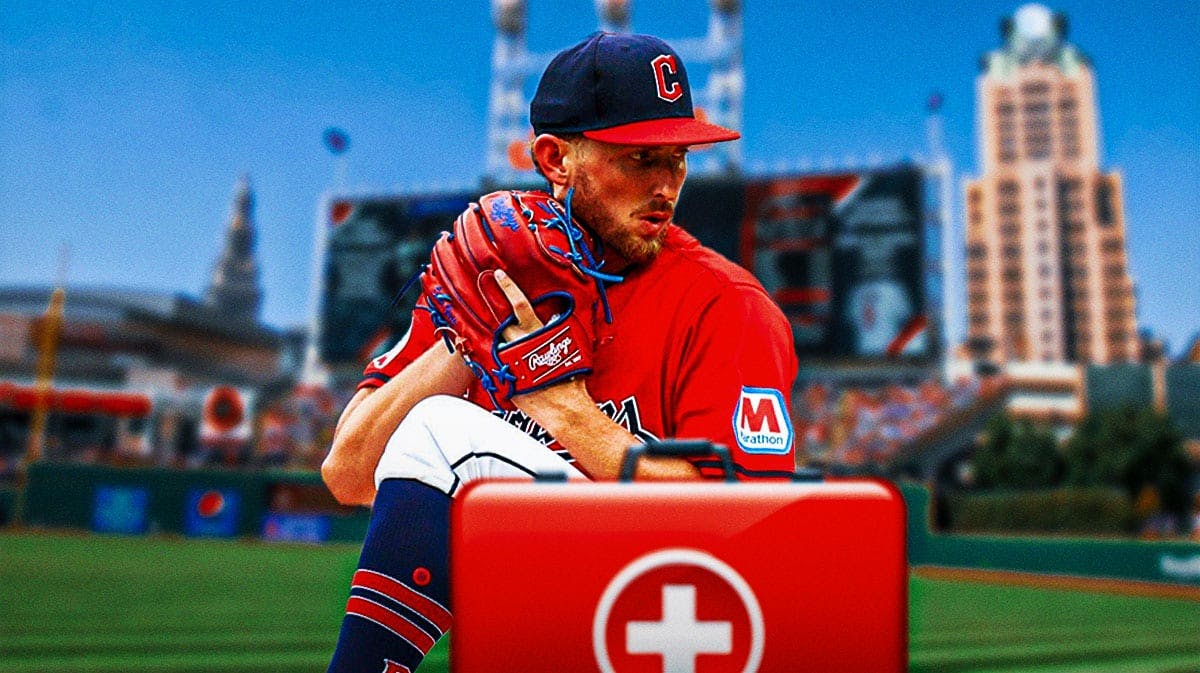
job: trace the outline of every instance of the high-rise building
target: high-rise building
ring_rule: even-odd
[[[1040,5],[1027,4],[1001,23],[1004,46],[983,56],[977,83],[977,138],[982,175],[966,184],[968,337],[976,343],[991,343],[991,357],[999,362],[1108,363],[1135,360],[1139,350],[1132,283],[1128,271],[1120,172],[1101,170],[1095,80],[1089,58],[1066,40],[1067,18]]]

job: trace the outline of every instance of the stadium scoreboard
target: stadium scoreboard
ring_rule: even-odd
[[[919,167],[903,165],[872,170],[762,177],[728,176],[694,178],[686,184],[676,212],[676,221],[706,245],[752,271],[783,310],[792,326],[796,352],[804,361],[868,365],[890,362],[930,363],[939,355],[931,324],[927,269],[937,266],[928,261],[923,175]],[[418,273],[439,233],[449,228],[454,218],[486,189],[423,194],[334,195],[326,199],[319,216],[329,232],[322,266],[319,352],[324,363],[347,378],[356,377],[365,362],[388,347],[407,330],[419,286],[400,292]]]

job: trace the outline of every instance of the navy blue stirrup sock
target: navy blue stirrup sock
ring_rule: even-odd
[[[414,670],[437,641],[450,627],[448,560],[447,555],[450,497],[434,488],[413,480],[389,479],[382,482],[374,502],[369,526],[353,581],[336,649],[328,669],[329,673],[409,673]]]

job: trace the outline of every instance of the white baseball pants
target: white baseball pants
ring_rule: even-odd
[[[496,416],[467,400],[440,395],[425,399],[414,406],[389,439],[374,475],[376,487],[385,479],[398,478],[417,480],[453,496],[463,484],[482,479],[513,478],[532,479],[536,474],[561,475],[573,480],[588,480],[585,475],[538,441]]]

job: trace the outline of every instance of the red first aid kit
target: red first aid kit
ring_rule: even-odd
[[[455,673],[732,673],[833,672],[886,673],[907,669],[907,575],[904,504],[896,487],[879,480],[731,483],[709,482],[484,482],[471,484],[457,497],[452,510],[450,551],[454,621],[450,660]]]

